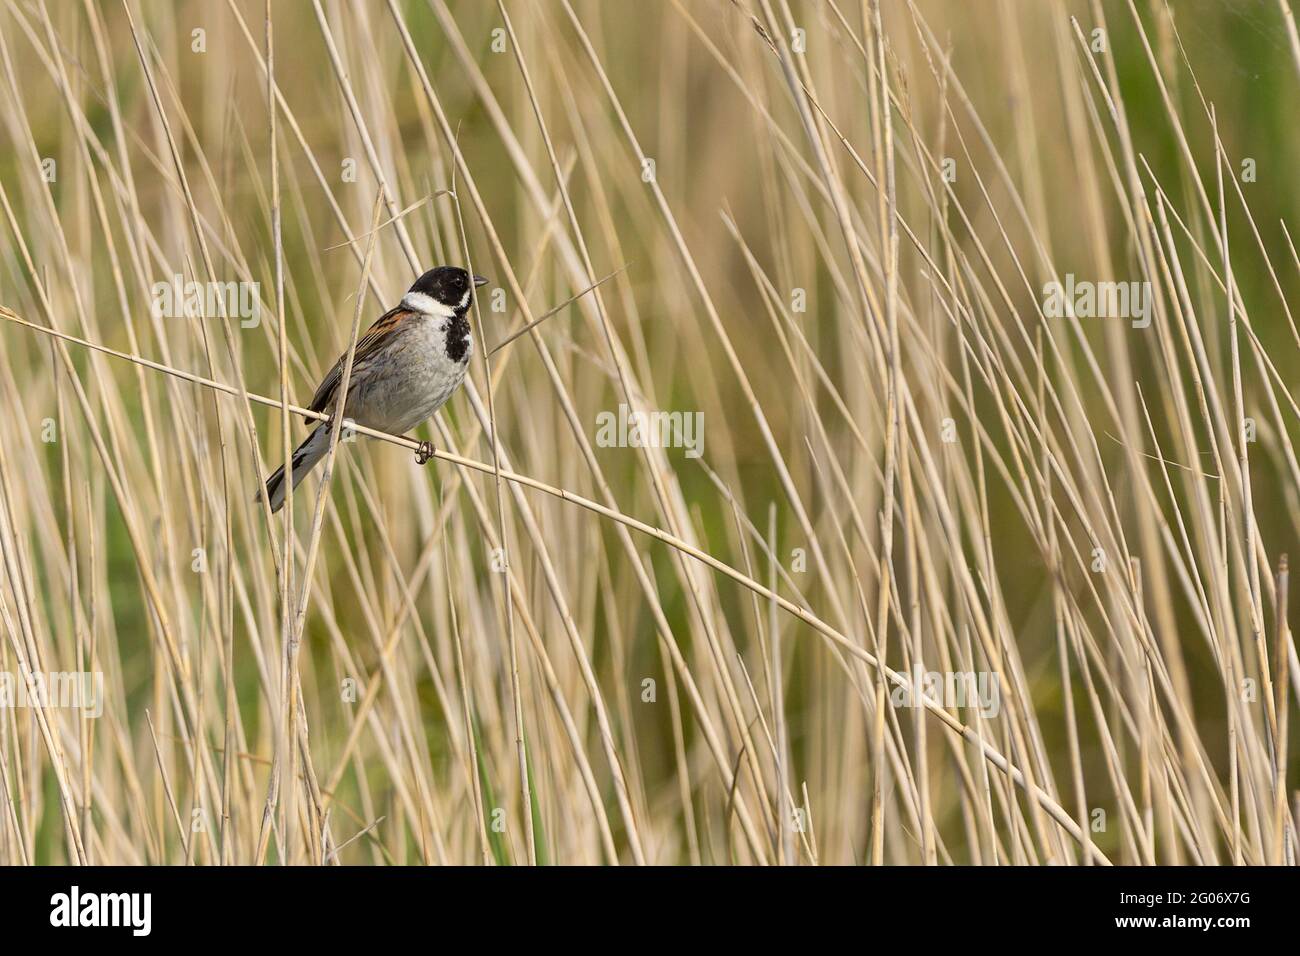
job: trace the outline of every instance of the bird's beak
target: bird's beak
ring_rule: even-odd
[[[490,281],[487,278],[476,274],[472,276],[474,287],[480,287],[485,285]]]

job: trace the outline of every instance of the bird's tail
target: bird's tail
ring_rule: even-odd
[[[292,455],[292,481],[295,489],[306,475],[328,453],[330,428],[328,423],[322,423],[299,445]],[[271,513],[277,513],[283,505],[286,492],[284,478],[284,467],[280,466],[266,480],[264,492],[259,492],[258,501],[264,494],[270,504]]]

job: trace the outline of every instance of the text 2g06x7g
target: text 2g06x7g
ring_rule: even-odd
[[[1241,892],[1215,891],[1208,891],[1204,892],[1193,892],[1187,895],[1186,903],[1195,904],[1233,904],[1238,903],[1249,904],[1251,895],[1249,891]],[[1174,898],[1181,894],[1170,893],[1170,902],[1179,902],[1182,901]]]

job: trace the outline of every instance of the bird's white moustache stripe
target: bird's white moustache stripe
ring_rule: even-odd
[[[402,306],[407,309],[416,312],[429,315],[449,317],[454,314],[454,310],[438,301],[425,293],[410,291],[403,297]]]

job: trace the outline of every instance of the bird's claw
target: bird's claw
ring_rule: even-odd
[[[432,442],[425,440],[420,442],[415,451],[415,460],[417,464],[422,465],[426,464],[430,459],[434,457],[435,449]]]

